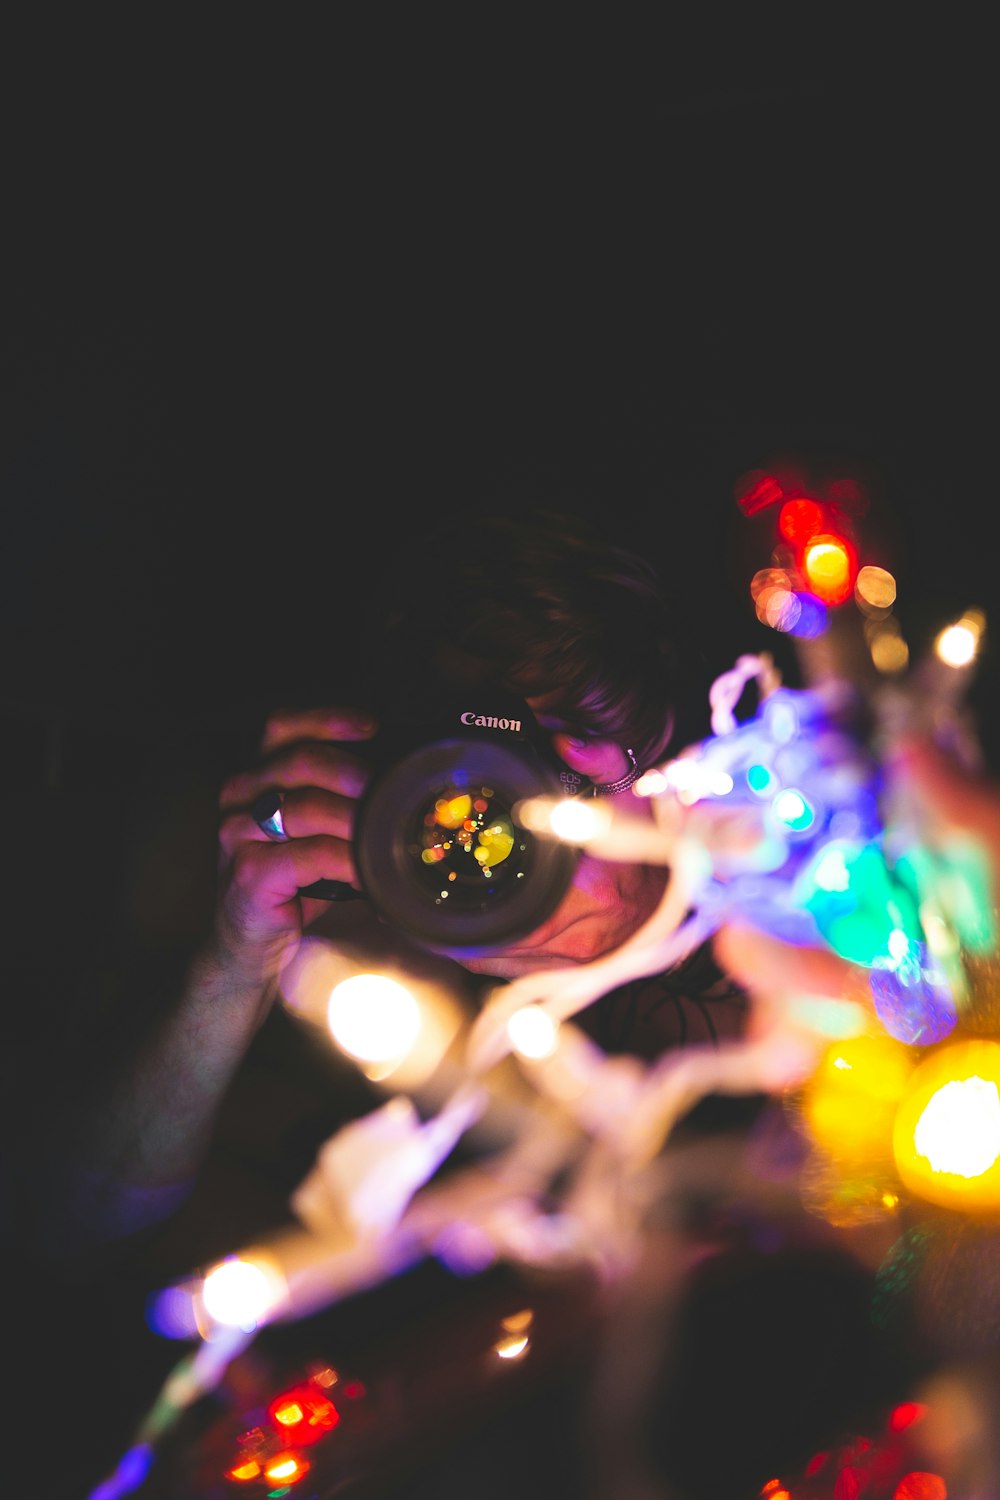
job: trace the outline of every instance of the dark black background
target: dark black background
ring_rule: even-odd
[[[974,35],[916,36],[839,24],[766,34],[721,12],[694,23],[462,22],[335,23],[308,9],[289,20],[210,17],[196,29],[66,33],[8,52],[5,315],[0,333],[0,499],[4,520],[5,706],[16,722],[72,726],[135,727],[219,714],[260,697],[313,697],[364,681],[365,608],[386,560],[454,505],[561,503],[610,517],[643,543],[700,610],[692,627],[720,663],[762,643],[746,596],[750,572],[767,560],[747,545],[733,495],[740,474],[791,452],[823,475],[860,474],[872,501],[862,537],[900,580],[899,613],[919,652],[931,627],[970,602],[989,607],[995,309],[991,217],[995,112]]]

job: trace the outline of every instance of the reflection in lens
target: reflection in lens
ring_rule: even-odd
[[[515,849],[516,839],[513,821],[508,810],[496,801],[493,789],[482,785],[476,795],[451,789],[435,799],[432,807],[423,818],[419,856],[423,866],[432,871],[435,884],[445,882],[489,880],[497,867],[509,859]]]

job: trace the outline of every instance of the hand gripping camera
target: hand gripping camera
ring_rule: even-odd
[[[578,796],[592,791],[592,783],[560,762],[526,702],[504,689],[487,686],[460,688],[432,681],[419,683],[383,715],[378,735],[369,743],[375,771],[359,807],[354,831],[355,857],[364,892],[380,914],[417,943],[433,951],[489,952],[531,932],[550,916],[568,890],[580,853],[561,841],[539,838],[518,823],[518,804],[530,797]],[[337,899],[331,882],[320,882],[307,893]]]

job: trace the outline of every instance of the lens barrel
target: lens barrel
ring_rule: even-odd
[[[462,694],[433,690],[388,723],[375,744],[376,772],[360,805],[354,834],[355,858],[364,891],[381,915],[411,938],[431,950],[490,952],[530,933],[552,914],[568,890],[579,855],[570,845],[532,833],[518,823],[517,806],[528,797],[577,795],[590,785],[558,761],[524,701],[497,689]]]

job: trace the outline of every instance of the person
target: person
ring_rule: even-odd
[[[224,778],[220,799],[218,880],[211,922],[171,1008],[95,1113],[90,1134],[77,1132],[63,1216],[66,1243],[71,1245],[83,1219],[100,1246],[167,1232],[159,1263],[189,1271],[196,1247],[225,1254],[283,1205],[332,1120],[348,1118],[374,1101],[349,1067],[324,1070],[317,1089],[289,1075],[279,1096],[261,1062],[264,1053],[284,1048],[288,1071],[313,1059],[292,1039],[295,1022],[281,1002],[283,978],[307,935],[365,937],[378,951],[396,951],[398,935],[363,902],[314,902],[300,893],[315,880],[335,880],[361,890],[351,836],[369,775],[365,750],[378,731],[373,708],[277,709],[266,721],[257,762]],[[609,544],[576,519],[539,517],[526,524],[485,520],[469,528],[465,561],[426,574],[414,568],[407,590],[387,626],[385,660],[394,661],[397,681],[434,654],[464,680],[501,674],[531,703],[564,764],[642,815],[643,805],[626,783],[641,769],[699,736],[684,728],[686,678],[670,607],[646,562]],[[769,994],[794,982],[824,995],[855,991],[853,967],[826,949],[795,948],[743,924],[731,924],[680,974],[666,976],[645,1009],[612,994],[578,1017],[618,1047],[649,1053],[713,1035],[742,1036],[767,1023]],[[565,899],[541,929],[493,954],[440,957],[473,981],[504,982],[549,961],[585,963],[627,940],[658,900],[666,874],[660,870],[583,859]],[[888,769],[907,781],[933,815],[930,834],[957,828],[977,836],[1000,870],[1000,792],[987,778],[971,778],[931,744],[897,745]],[[241,1223],[239,1194],[215,1197],[216,1178],[205,1168],[237,1094],[244,1100],[236,1125],[271,1131],[276,1105],[305,1106],[305,1136],[280,1131],[269,1143],[277,1191],[263,1209],[255,1202]],[[253,815],[260,793],[279,787],[284,838],[271,837]],[[340,1093],[310,1111],[332,1079]],[[490,536],[489,548],[473,546],[472,533]],[[246,1161],[229,1157],[239,1180]],[[424,605],[414,625],[413,595]]]
[[[367,707],[277,708],[266,718],[256,763],[225,778],[220,796],[218,883],[213,918],[175,1001],[117,1072],[87,1130],[80,1126],[66,1152],[63,1204],[72,1229],[61,1240],[112,1244],[174,1218],[191,1197],[237,1078],[277,1029],[287,1038],[288,1014],[280,1003],[282,980],[307,933],[369,946],[375,954],[459,968],[473,1006],[479,985],[499,983],[545,965],[583,964],[620,946],[657,907],[666,877],[664,867],[581,857],[558,907],[533,929],[487,951],[418,952],[365,902],[333,903],[301,894],[317,881],[338,881],[363,897],[351,834],[371,772],[366,750],[403,684],[430,668],[458,684],[500,682],[525,701],[562,765],[641,817],[651,816],[647,803],[632,794],[634,780],[707,717],[707,670],[680,646],[679,613],[650,561],[580,514],[540,511],[519,517],[489,513],[441,520],[420,562],[409,549],[367,613],[379,625]],[[606,998],[584,1018],[603,1044],[655,1056],[663,1046],[739,1033],[743,998],[718,970],[706,949],[661,985],[645,982]],[[276,1213],[337,1113],[331,1109],[289,1153],[268,1212]],[[253,813],[261,793],[280,792],[281,838]],[[363,1108],[372,1096],[341,1071],[336,1082],[342,1110]],[[204,1192],[185,1220],[206,1212]]]

